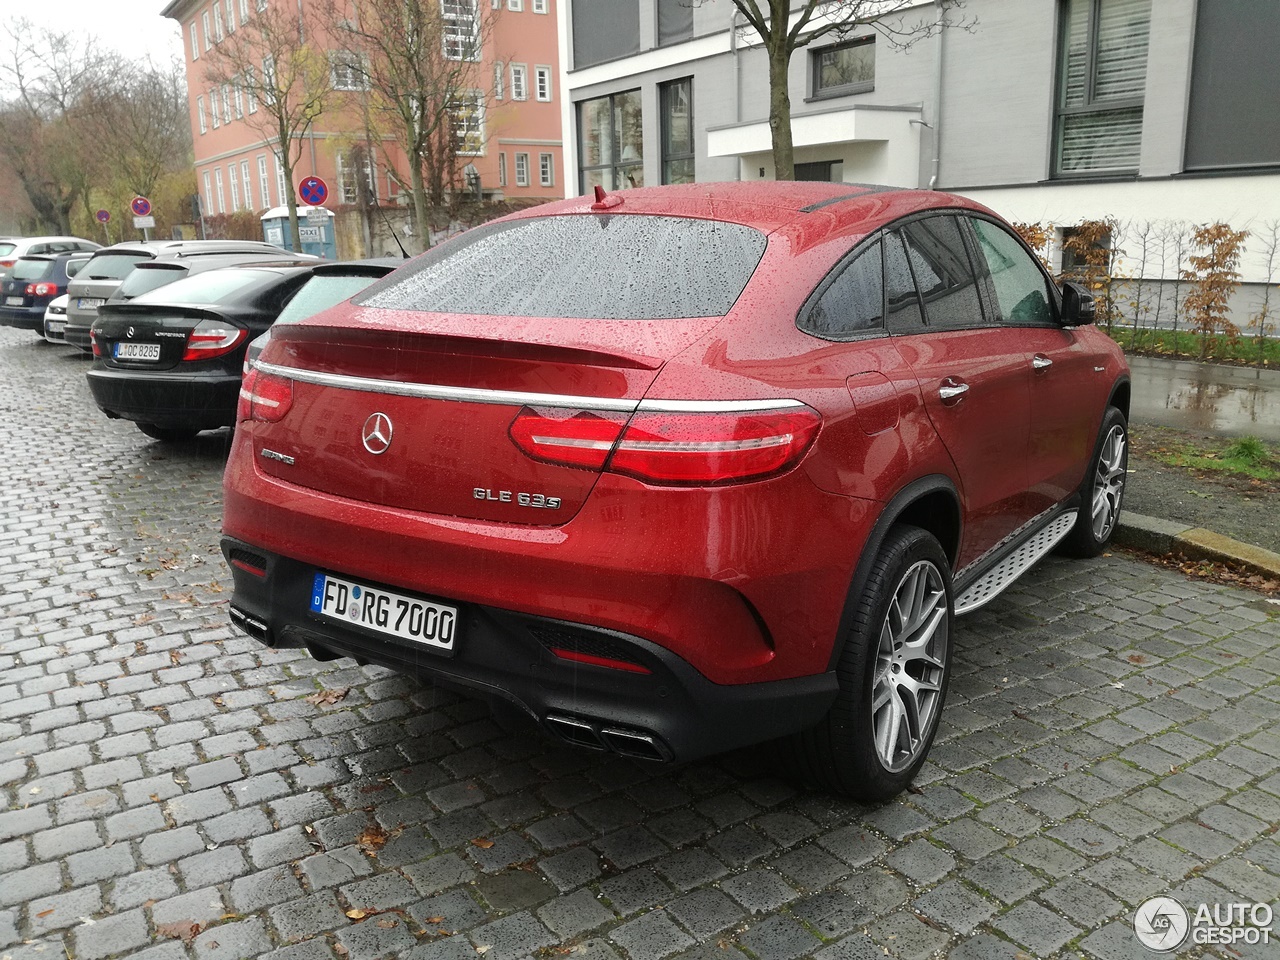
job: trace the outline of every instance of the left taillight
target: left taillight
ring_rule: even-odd
[[[103,356],[103,351],[98,336],[97,331],[91,328],[90,335],[92,354],[95,358],[99,358]]]
[[[205,319],[196,324],[188,338],[182,361],[196,361],[213,359],[230,353],[243,342],[247,335],[247,330],[219,320]]]
[[[275,422],[281,420],[291,408],[293,396],[293,381],[287,378],[264,373],[248,364],[242,380],[237,407],[237,422],[251,420],[265,422]]]
[[[534,459],[566,466],[598,470],[629,476],[653,485],[712,486],[749,482],[781,473],[798,464],[821,428],[821,415],[805,405],[795,404],[779,409],[728,411],[640,411],[630,416],[590,411],[573,412],[523,408],[510,427],[511,438],[521,450]]]

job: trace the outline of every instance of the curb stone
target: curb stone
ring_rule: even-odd
[[[1280,554],[1254,545],[1241,542],[1215,532],[1183,523],[1124,511],[1119,519],[1114,539],[1117,544],[1154,553],[1167,554],[1177,552],[1193,559],[1235,563],[1266,577],[1280,578]]]

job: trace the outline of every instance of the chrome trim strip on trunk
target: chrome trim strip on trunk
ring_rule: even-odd
[[[258,360],[251,365],[264,373],[313,384],[355,391],[449,401],[500,405],[554,407],[630,413],[638,411],[648,412],[697,413],[767,411],[803,407],[802,402],[792,399],[727,400],[639,400],[486,389],[394,381],[335,374],[267,363]]]

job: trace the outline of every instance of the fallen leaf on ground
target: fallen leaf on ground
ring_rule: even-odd
[[[445,922],[445,918],[441,916],[434,916],[426,918],[426,922],[432,924],[440,924]]]
[[[482,849],[487,849],[492,848],[495,844],[495,842],[485,837],[479,837],[471,840],[471,844],[476,847]]]
[[[367,852],[372,854],[385,845],[390,836],[379,824],[371,824],[357,837],[357,843]]]
[[[157,925],[156,930],[159,937],[179,939],[189,943],[202,929],[200,924],[190,920],[183,920],[171,923]]]
[[[346,696],[349,691],[350,687],[344,687],[340,688],[327,688],[304,698],[306,702],[319,705],[323,704],[328,705],[334,704],[342,700]]]

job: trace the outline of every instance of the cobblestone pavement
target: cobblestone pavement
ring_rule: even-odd
[[[1280,732],[1280,608],[1246,592],[1198,583],[1117,555],[1092,562],[1049,561],[987,610],[960,622],[956,668],[940,741],[916,788],[877,810],[790,787],[753,750],[678,769],[650,767],[566,749],[496,722],[485,706],[384,671],[264,649],[227,626],[228,577],[216,549],[223,434],[169,448],[97,415],[84,385],[84,361],[15,331],[0,329],[0,801],[0,958],[366,958],[587,957],[855,960],[859,958],[1152,957],[1132,936],[1134,905],[1166,892],[1186,903],[1275,901],[1280,891]],[[1274,947],[1188,947],[1188,956],[1276,956]],[[344,689],[345,697],[326,705],[307,696]]]

